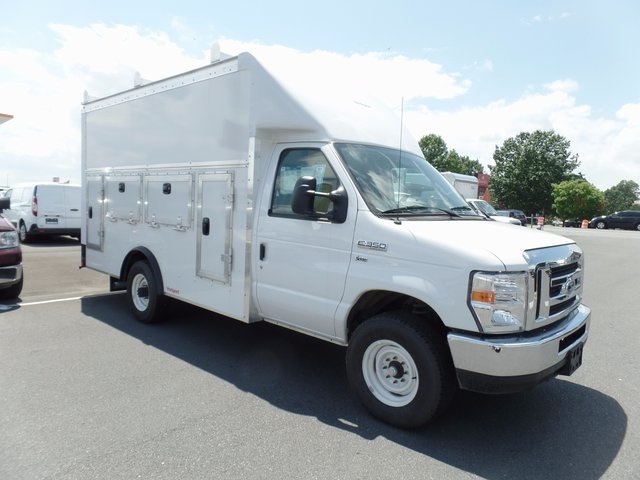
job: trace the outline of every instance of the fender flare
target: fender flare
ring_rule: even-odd
[[[147,261],[151,269],[156,280],[157,287],[156,288],[156,293],[160,295],[164,295],[164,283],[160,267],[155,256],[148,248],[140,246],[133,249],[126,256],[122,264],[120,278],[126,282],[129,270],[134,263],[140,260],[144,260]]]

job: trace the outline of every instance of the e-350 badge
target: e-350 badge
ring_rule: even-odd
[[[386,251],[387,249],[387,243],[369,241],[363,240],[359,240],[357,243],[358,246],[364,248],[381,251]]]

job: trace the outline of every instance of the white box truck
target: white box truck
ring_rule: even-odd
[[[442,174],[447,181],[465,198],[478,198],[478,179],[474,176],[451,172],[442,172]]]
[[[559,374],[569,375],[580,366],[590,320],[590,309],[582,304],[584,262],[581,249],[571,240],[544,232],[513,228],[478,215],[437,171],[425,161],[416,141],[403,134],[397,117],[378,105],[335,92],[323,95],[316,83],[294,82],[245,53],[182,74],[99,99],[85,101],[82,110],[83,264],[110,276],[112,290],[125,290],[134,317],[143,322],[157,322],[165,313],[164,302],[171,297],[244,322],[266,321],[345,346],[348,380],[361,402],[375,416],[398,427],[417,428],[444,410],[458,388],[494,394],[523,390]]]

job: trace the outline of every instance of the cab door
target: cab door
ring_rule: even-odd
[[[349,209],[346,220],[337,221],[332,218],[331,211],[334,206],[326,196],[314,198],[313,212],[306,214],[293,213],[291,202],[295,183],[302,176],[314,176],[317,192],[331,192],[345,186],[336,173],[337,159],[334,152],[327,147],[315,144],[302,146],[298,145],[280,145],[276,150],[274,160],[278,165],[270,180],[271,187],[263,192],[258,225],[257,242],[259,248],[256,272],[257,283],[256,288],[257,300],[262,314],[265,318],[325,337],[335,336],[334,315],[343,295],[352,248],[355,220],[355,208]],[[348,190],[343,200],[348,202],[349,194]]]

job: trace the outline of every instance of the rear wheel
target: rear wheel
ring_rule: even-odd
[[[451,359],[443,335],[433,327],[405,312],[387,312],[375,316],[358,327],[353,334],[347,352],[347,371],[350,383],[361,402],[374,416],[390,424],[403,428],[417,428],[427,423],[445,410],[455,393],[455,381]]]
[[[27,231],[26,224],[22,221],[21,220],[18,227],[18,231],[19,241],[22,243],[28,243],[30,240],[30,236]]]
[[[165,296],[157,293],[157,281],[149,264],[145,261],[137,261],[130,269],[127,279],[127,290],[128,302],[132,312],[136,319],[143,323],[155,323],[161,320],[163,316],[167,299]]]

